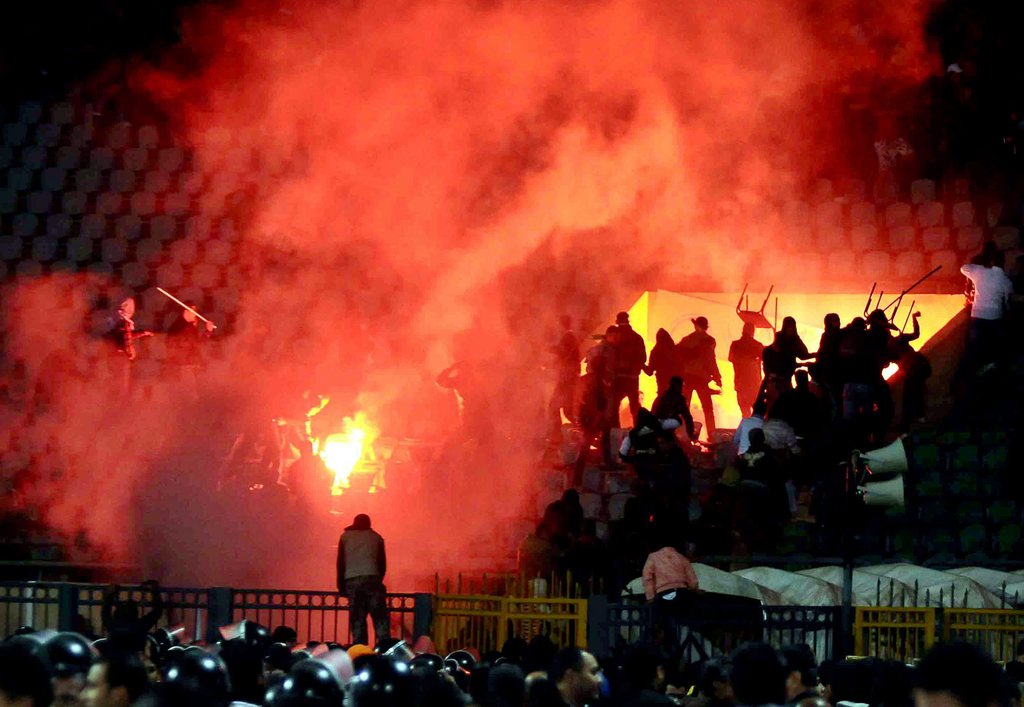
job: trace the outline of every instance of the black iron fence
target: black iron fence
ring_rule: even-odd
[[[350,642],[347,600],[336,593],[328,591],[161,587],[164,609],[159,626],[184,626],[184,635],[193,641],[213,641],[219,637],[219,629],[245,619],[267,626],[288,625],[297,631],[299,641]],[[106,587],[102,585],[53,582],[0,582],[0,635],[9,635],[22,625],[37,629],[73,630],[87,634],[101,632],[101,612]],[[387,595],[393,636],[409,640],[430,632],[432,597],[428,594],[395,593]],[[150,607],[149,593],[140,586],[121,587],[118,600],[135,600],[143,613]]]
[[[613,602],[602,596],[591,596],[589,602],[588,644],[592,652],[601,655],[613,654],[632,644],[656,642],[671,646],[688,662],[701,662],[717,655],[726,654],[743,642],[752,640],[765,641],[777,647],[803,643],[808,644],[820,660],[837,656],[842,647],[841,607],[795,606],[763,606],[756,602],[737,601],[733,598],[702,597],[682,605],[644,603],[640,600],[623,599]]]

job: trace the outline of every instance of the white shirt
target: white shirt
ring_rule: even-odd
[[[664,420],[660,420],[661,429],[664,431],[673,431],[681,426],[681,423],[676,419],[666,419]],[[626,457],[631,450],[631,439],[627,433],[621,444],[619,452],[621,457]]]
[[[776,450],[789,449],[795,452],[799,451],[798,440],[792,427],[786,422],[780,419],[771,419],[764,424],[765,443],[771,449]]]
[[[975,264],[966,264],[961,267],[961,273],[970,279],[974,286],[975,292],[971,312],[972,318],[987,320],[998,320],[1002,319],[1010,297],[1013,293],[1013,286],[1011,280],[1000,267],[987,267]]]
[[[743,454],[747,452],[749,448],[749,431],[752,429],[763,429],[765,425],[764,417],[752,416],[741,420],[734,434],[733,443],[737,449],[737,454]]]

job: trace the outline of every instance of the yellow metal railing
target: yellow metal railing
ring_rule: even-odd
[[[499,650],[508,638],[518,637],[528,641],[536,635],[546,635],[558,646],[587,647],[587,601],[583,599],[497,597],[481,595],[460,595],[438,594],[436,598],[433,614],[432,635],[436,646],[442,654],[462,648],[473,647],[481,653],[491,650]]]
[[[942,636],[944,640],[961,640],[977,645],[985,650],[997,661],[1015,660],[1016,646],[1024,636],[1024,611],[995,609],[944,609]]]
[[[934,642],[936,634],[936,608],[876,607],[856,607],[854,626],[854,645],[857,656],[873,656],[905,662],[921,657]]]

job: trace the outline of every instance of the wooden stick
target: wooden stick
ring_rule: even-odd
[[[213,322],[206,318],[197,311],[192,308],[159,286],[155,289],[188,311],[194,314],[198,318],[205,322],[210,323],[215,328],[217,327]]]

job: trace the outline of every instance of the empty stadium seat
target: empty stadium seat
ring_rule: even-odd
[[[823,203],[819,203],[813,210],[812,215],[812,221],[814,228],[820,231],[827,229],[838,228],[842,228],[843,216],[842,205],[834,201],[828,201]]]
[[[131,170],[137,172],[146,170],[149,162],[149,150],[142,148],[133,148],[125,150],[122,157],[122,162],[124,169]]]
[[[28,169],[35,171],[41,170],[46,166],[47,160],[47,151],[45,147],[34,145],[23,147],[20,153],[20,161],[22,166]]]
[[[121,194],[113,192],[107,191],[99,194],[96,200],[96,209],[97,213],[107,215],[113,215],[117,214],[121,211],[123,203],[123,198]]]
[[[955,251],[951,250],[941,250],[931,254],[929,261],[930,268],[941,267],[943,270],[943,275],[949,275],[957,273],[961,264],[961,259]]]
[[[932,201],[919,204],[916,211],[916,220],[919,227],[924,228],[944,225],[945,219],[945,209],[942,203]]]
[[[1005,250],[1013,248],[1019,248],[1021,243],[1019,230],[1015,227],[1005,226],[999,226],[993,230],[992,238],[996,245],[1001,250]]]
[[[993,550],[995,555],[999,557],[1004,557],[1018,551],[1021,540],[1022,529],[1020,524],[1014,523],[999,526],[994,534],[993,541]]]
[[[16,191],[28,191],[31,187],[33,175],[32,170],[22,167],[12,167],[7,170],[7,187]]]
[[[35,130],[35,140],[36,144],[47,147],[54,147],[61,143],[61,130],[60,126],[50,123],[40,123]]]
[[[967,179],[959,178],[943,182],[943,200],[948,203],[953,203],[970,200],[970,185]]]
[[[231,250],[231,246],[228,242],[217,239],[210,239],[205,242],[203,250],[203,260],[207,263],[218,266],[222,266],[230,262],[232,255]]]
[[[157,170],[148,170],[145,174],[143,187],[145,191],[154,194],[161,194],[167,192],[170,188],[171,179],[169,173]]]
[[[982,246],[984,239],[984,232],[982,228],[977,226],[971,226],[958,229],[956,236],[956,248],[961,251],[966,251],[973,252],[979,250]]]
[[[885,221],[885,225],[889,228],[912,226],[912,209],[910,204],[903,202],[895,202],[887,206],[884,213]]]
[[[105,216],[101,214],[87,214],[81,220],[79,224],[79,233],[83,236],[94,240],[101,239],[106,235],[107,229],[107,221]]]
[[[916,247],[916,233],[914,228],[909,226],[891,228],[888,235],[889,247],[893,250],[899,251],[911,249]]]
[[[93,256],[94,246],[94,240],[90,238],[79,235],[68,239],[67,246],[67,256],[69,260],[79,263],[83,263],[91,260]]]
[[[95,169],[104,171],[112,169],[114,165],[115,156],[113,150],[108,147],[98,147],[91,150],[89,156],[89,166]]]
[[[125,122],[121,122],[114,125],[108,130],[106,138],[106,145],[116,150],[122,150],[128,146],[132,135],[132,127],[130,123]]]
[[[54,192],[58,192],[64,189],[66,178],[66,172],[63,168],[57,167],[49,167],[41,171],[40,178],[40,185],[43,190]]]
[[[33,101],[26,101],[18,105],[17,113],[19,121],[26,124],[33,124],[37,123],[41,120],[43,112],[43,107],[39,102]]]
[[[50,111],[50,120],[57,125],[67,125],[72,123],[75,118],[75,110],[73,104],[66,102],[51,104]]]
[[[12,231],[13,235],[24,237],[30,237],[35,234],[38,224],[38,218],[35,214],[27,213],[20,213],[15,215],[12,220]]]
[[[882,280],[891,277],[891,257],[889,253],[884,251],[872,251],[864,254],[861,258],[861,271],[867,278]]]
[[[844,179],[837,184],[838,192],[837,197],[849,203],[862,202],[866,194],[866,187],[863,180],[855,179]]]
[[[77,191],[89,194],[97,192],[101,188],[102,182],[102,175],[98,169],[89,167],[77,170],[74,174],[74,184]]]
[[[212,263],[204,262],[195,266],[192,272],[192,281],[199,287],[206,289],[212,289],[216,287],[221,276],[221,268]]]
[[[178,216],[186,215],[190,207],[190,200],[187,195],[176,193],[169,193],[164,200],[164,209],[167,214]]]
[[[951,223],[953,228],[960,228],[974,225],[975,212],[972,202],[958,202],[952,206],[951,213]]]
[[[898,279],[912,281],[926,273],[925,264],[923,254],[913,251],[900,252],[896,257],[894,267],[894,274]]]
[[[790,228],[805,227],[810,225],[810,208],[807,203],[799,201],[790,201],[783,204],[782,211],[782,220],[784,225]]]
[[[156,275],[156,282],[161,286],[167,288],[178,288],[182,285],[184,278],[183,271],[180,265],[173,263],[164,263],[157,268]]]
[[[91,144],[93,137],[93,130],[90,125],[82,124],[77,124],[72,127],[69,133],[68,140],[69,145],[76,148],[84,148]]]
[[[81,158],[81,149],[67,145],[58,148],[56,155],[56,166],[62,169],[67,170],[74,169],[80,166]]]
[[[161,215],[152,219],[150,232],[152,237],[160,241],[168,241],[174,238],[177,234],[177,221],[173,216],[167,215]]]
[[[872,224],[861,224],[851,228],[850,233],[850,237],[851,246],[854,250],[863,252],[877,248],[879,243],[879,238],[877,228]]]
[[[131,196],[130,203],[130,209],[131,213],[140,216],[147,216],[153,213],[156,207],[156,198],[154,194],[144,191],[135,193]]]
[[[137,136],[137,144],[140,148],[151,149],[159,147],[160,140],[160,136],[158,128],[152,125],[144,125],[139,128]]]
[[[160,259],[162,255],[164,245],[160,240],[153,238],[145,238],[136,243],[135,256],[136,261],[142,264],[151,265],[157,263]]]
[[[160,149],[157,159],[157,163],[160,170],[168,173],[172,173],[180,169],[183,163],[184,157],[183,151],[179,148],[175,147]]]
[[[989,228],[993,228],[997,226],[1002,225],[1005,211],[1005,204],[1002,202],[993,202],[986,207],[985,219],[985,223]]]
[[[830,179],[820,178],[815,181],[811,189],[811,203],[818,204],[831,200],[833,196],[833,185]]]
[[[977,556],[985,554],[988,548],[988,540],[986,530],[984,525],[980,523],[973,523],[962,528],[959,535],[960,553],[965,556]]]
[[[0,145],[0,169],[5,169],[11,165],[13,161],[13,150],[9,147],[5,145]]]
[[[70,234],[73,223],[71,218],[67,214],[59,213],[48,215],[46,220],[45,233],[49,236],[56,239],[65,238]]]
[[[119,237],[131,241],[136,240],[140,237],[142,229],[142,222],[139,217],[132,215],[124,215],[117,218],[114,228],[114,233]]]
[[[39,235],[32,239],[32,258],[37,261],[42,262],[48,262],[56,258],[58,247],[58,243],[56,239],[48,235]]]
[[[32,191],[27,197],[26,202],[26,206],[29,212],[39,215],[46,214],[51,210],[53,202],[53,192],[46,190]]]
[[[87,194],[81,191],[65,191],[62,195],[62,202],[61,209],[63,213],[71,215],[78,215],[84,213],[88,200]]]
[[[112,171],[110,175],[109,186],[112,191],[119,193],[126,193],[135,190],[136,177],[135,172],[127,169],[118,169]]]
[[[18,277],[25,278],[37,278],[43,275],[43,268],[42,264],[34,260],[26,259],[19,262],[15,268],[15,272]]]
[[[17,122],[15,123],[9,123],[4,125],[2,134],[3,144],[13,147],[21,146],[26,140],[28,131],[27,126],[23,123]]]
[[[857,258],[855,252],[844,250],[835,250],[827,253],[826,267],[830,279],[847,279],[857,274]]]
[[[197,171],[191,171],[187,172],[183,172],[179,181],[179,188],[182,193],[192,195],[196,195],[203,191],[205,187],[205,181],[201,173]]]
[[[171,256],[176,263],[188,265],[195,262],[198,254],[198,250],[197,245],[194,239],[180,239],[173,242],[170,246],[169,251]]]
[[[126,240],[118,237],[103,239],[101,246],[101,252],[100,256],[103,262],[114,264],[122,263],[126,259],[128,251],[128,244]]]
[[[948,228],[936,226],[932,227],[924,228],[921,233],[921,244],[925,252],[932,252],[948,248],[951,242],[950,232]]]
[[[23,249],[23,242],[22,238],[11,235],[0,236],[0,260],[13,260],[21,257]]]
[[[848,246],[846,231],[840,226],[837,225],[824,228],[817,231],[815,239],[815,243],[818,250],[825,252],[833,251],[840,248],[844,248]]]
[[[7,214],[12,213],[16,210],[18,197],[18,194],[16,190],[8,188],[0,188],[0,214]]]

